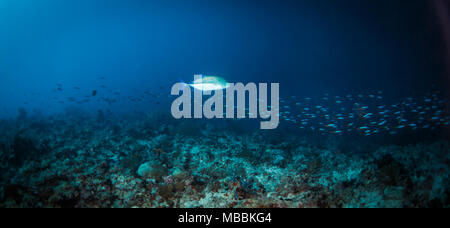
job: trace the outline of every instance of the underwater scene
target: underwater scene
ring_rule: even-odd
[[[0,0],[0,208],[445,208],[450,207],[450,87],[450,3],[445,0],[358,0],[282,1],[232,0],[217,1],[149,0]]]

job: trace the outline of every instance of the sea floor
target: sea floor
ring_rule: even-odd
[[[450,207],[450,184],[449,173],[450,149],[448,140],[439,140],[413,143],[406,145],[386,145],[369,147],[356,141],[347,143],[347,147],[339,146],[340,137],[330,137],[317,144],[306,136],[284,135],[268,135],[259,130],[252,132],[240,132],[235,129],[216,129],[211,125],[185,122],[171,122],[155,115],[140,117],[102,118],[80,115],[47,117],[0,121],[0,167],[1,171],[0,188],[0,207],[175,207],[179,208],[214,207],[222,208],[323,207]],[[358,153],[347,151],[348,145],[360,148]]]

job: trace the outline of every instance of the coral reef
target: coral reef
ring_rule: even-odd
[[[109,116],[101,111],[91,117],[79,114],[61,115],[39,120],[30,120],[25,117],[14,120],[5,120],[0,123],[0,167],[2,174],[0,189],[0,207],[179,207],[183,208],[210,207],[226,208],[325,207],[450,207],[449,174],[450,148],[447,140],[410,143],[403,145],[392,144],[367,146],[365,141],[352,140],[350,145],[343,144],[338,137],[325,139],[321,142],[312,136],[290,135],[282,137],[261,131],[249,132],[223,128],[202,122],[182,122],[162,120],[158,115],[128,118]]]

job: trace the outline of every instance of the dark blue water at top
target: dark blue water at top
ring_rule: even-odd
[[[44,113],[58,112],[68,106],[77,104],[70,101],[87,99],[94,89],[103,100],[94,99],[78,106],[88,109],[101,108],[127,112],[137,109],[149,111],[155,108],[157,102],[143,104],[132,102],[128,98],[139,97],[144,91],[150,91],[166,99],[156,98],[166,105],[170,86],[175,82],[192,80],[194,74],[220,75],[231,82],[280,82],[282,95],[317,96],[325,93],[340,95],[364,93],[381,90],[386,94],[385,99],[401,99],[408,96],[419,96],[434,90],[446,91],[445,52],[445,40],[439,20],[431,1],[358,1],[354,0],[334,1],[173,1],[118,1],[114,0],[80,1],[43,0],[39,1],[3,1],[0,5],[0,70],[0,112],[2,116],[16,116],[19,106],[29,110],[38,109]],[[113,104],[104,99],[114,100]]]

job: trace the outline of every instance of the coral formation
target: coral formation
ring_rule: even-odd
[[[322,141],[307,135],[281,138],[261,131],[243,132],[228,130],[215,131],[216,126],[193,122],[188,125],[203,127],[201,133],[190,133],[185,123],[174,121],[158,121],[153,117],[135,117],[120,121],[102,114],[102,121],[98,121],[99,116],[72,115],[66,116],[55,116],[38,123],[34,120],[14,120],[2,121],[0,127],[0,154],[1,162],[0,207],[172,207],[193,208],[200,207],[239,208],[308,207],[450,207],[449,174],[450,148],[447,140],[402,144],[372,145],[367,148],[367,142],[352,140],[352,146],[346,145],[336,137],[327,138]]]

